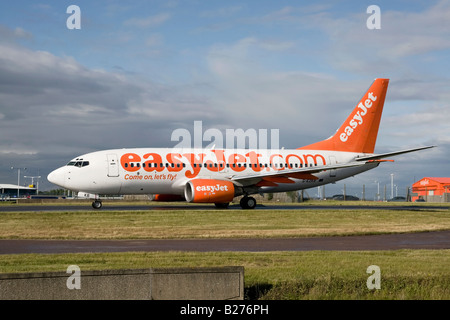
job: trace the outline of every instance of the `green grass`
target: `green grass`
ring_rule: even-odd
[[[407,210],[369,209],[333,210],[329,209],[311,210],[305,209],[297,210],[214,210],[159,210],[137,211],[76,211],[60,212],[56,211],[38,212],[0,212],[0,239],[120,239],[205,238],[292,237],[315,236],[356,235],[388,233],[397,233],[442,230],[450,230],[450,210],[440,208]]]
[[[135,269],[155,267],[190,267],[245,266],[245,291],[246,299],[275,299],[279,300],[294,299],[450,299],[450,250],[399,250],[397,251],[360,251],[356,252],[336,251],[284,252],[213,252],[209,253],[191,252],[102,253],[70,254],[45,254],[6,255],[0,256],[0,272],[28,272],[65,271],[69,265],[76,264],[82,270],[121,269]],[[369,290],[366,284],[367,278],[371,275],[365,272],[370,265],[378,265],[381,270],[381,290]]]

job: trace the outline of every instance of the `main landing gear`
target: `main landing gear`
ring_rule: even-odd
[[[96,200],[92,202],[92,207],[95,209],[100,209],[102,206],[102,202],[100,200]]]
[[[247,196],[244,196],[240,201],[240,205],[242,209],[254,209],[256,205],[256,201],[255,198]]]
[[[240,205],[242,209],[254,209],[256,205],[256,201],[255,198],[247,196],[244,196],[240,201]],[[216,208],[221,209],[227,209],[229,205],[229,203],[215,203]]]

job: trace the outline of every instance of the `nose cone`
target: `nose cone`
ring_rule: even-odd
[[[58,168],[50,173],[47,178],[49,182],[59,186],[64,187],[65,181],[65,174],[63,168]]]

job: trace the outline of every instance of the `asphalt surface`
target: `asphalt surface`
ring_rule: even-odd
[[[414,233],[353,236],[316,237],[295,238],[219,239],[184,239],[162,240],[0,240],[0,254],[51,253],[122,252],[183,251],[197,251],[201,252],[224,251],[247,251],[252,252],[275,251],[341,250],[353,251],[358,250],[385,250],[408,249],[450,249],[450,230],[442,231]],[[410,205],[394,206],[356,206],[352,205],[330,206],[313,206],[295,205],[291,206],[259,205],[256,209],[279,210],[297,210],[334,209],[338,210],[349,209],[377,209],[410,210],[438,209],[441,207],[431,206],[414,206]],[[142,205],[134,206],[104,204],[102,211],[125,210],[133,211],[140,210],[211,210],[213,206],[178,205],[166,206]],[[0,211],[29,211],[33,212],[46,211],[62,211],[95,210],[89,205],[84,206],[13,205],[0,207]]]
[[[93,209],[89,202],[85,205],[14,205],[0,206],[0,212],[26,212],[57,211],[84,211],[88,210],[97,211],[141,211],[164,210],[208,210],[215,209],[215,205],[200,205],[190,204],[168,205],[121,205],[104,203],[102,209]],[[328,209],[338,210],[355,209],[378,210],[386,209],[387,210],[432,210],[443,209],[450,210],[450,206],[430,206],[422,205],[418,206],[414,205],[385,205],[381,206],[373,205],[374,206],[366,205],[348,205],[344,204],[340,205],[268,205],[258,204],[255,209],[262,210],[313,210]],[[240,206],[236,204],[229,206],[229,209],[235,209],[242,210]],[[216,209],[218,210],[225,210],[223,209]]]
[[[191,239],[161,240],[0,240],[0,254],[49,253],[77,253],[100,252],[133,252],[170,251],[195,251],[202,252],[225,251],[247,251],[252,252],[275,251],[299,251],[322,250],[344,250],[348,251],[363,250],[386,250],[409,249],[450,249],[450,231],[437,231],[433,232],[355,236],[315,237],[302,238],[260,239]]]

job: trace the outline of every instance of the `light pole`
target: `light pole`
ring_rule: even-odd
[[[392,172],[390,176],[391,176],[391,199],[393,199],[394,195],[394,175]]]
[[[18,171],[18,175],[17,190],[17,199],[19,199],[20,195],[20,170],[22,169],[26,170],[28,168],[17,168],[11,167],[12,170],[17,169]]]
[[[376,197],[377,199],[375,200],[379,201],[380,193],[379,187],[380,189],[379,181],[374,181],[377,185],[377,193]]]
[[[34,188],[34,178],[38,178],[37,179],[41,178],[41,176],[24,176],[24,178],[31,178],[32,180],[31,184],[33,185]],[[38,194],[38,190],[39,180],[37,183],[36,194]]]

